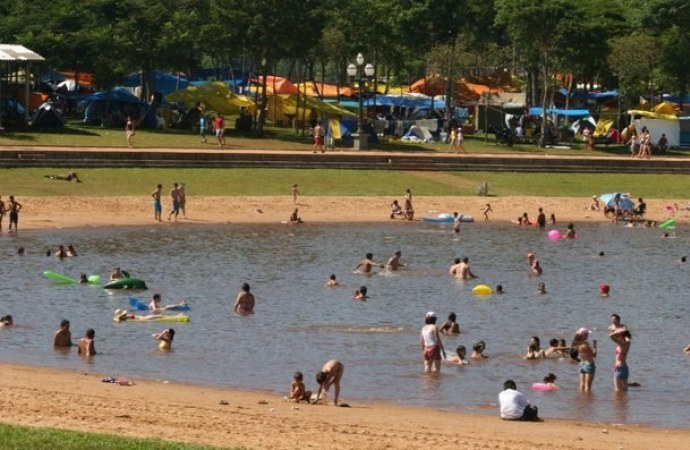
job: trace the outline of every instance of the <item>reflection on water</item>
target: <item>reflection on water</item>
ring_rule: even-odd
[[[313,374],[330,358],[339,358],[346,366],[342,395],[344,399],[386,401],[495,414],[497,395],[506,379],[511,377],[545,417],[687,427],[690,417],[690,404],[676,393],[685,392],[690,359],[683,356],[690,303],[686,301],[689,265],[674,264],[688,249],[688,238],[680,228],[673,239],[662,239],[656,229],[625,229],[607,224],[578,224],[579,239],[553,241],[533,229],[493,224],[467,225],[456,238],[448,226],[394,223],[372,225],[236,226],[61,230],[0,236],[2,295],[0,315],[12,313],[18,326],[1,331],[0,359],[84,370],[115,377],[167,379],[234,388],[287,391],[294,371],[304,371],[307,387],[314,388]],[[463,367],[444,365],[442,376],[424,376],[418,334],[428,310],[436,311],[441,323],[450,311],[457,313],[462,335],[442,338],[450,355],[459,344],[470,349],[475,341],[485,340],[489,358]],[[593,329],[591,338],[599,341],[598,371],[591,394],[579,393],[577,365],[564,360],[524,361],[529,337],[569,339],[581,325]],[[128,307],[130,294],[147,303],[154,292],[161,292],[165,304],[187,299],[191,306],[191,323],[114,323],[113,310]],[[614,346],[605,333],[611,313],[619,313],[634,335],[629,361],[631,380],[642,385],[623,395],[612,392]],[[137,293],[104,290],[96,286],[56,284],[41,275],[46,269],[78,279],[80,273],[106,275],[115,264],[146,281],[151,290]],[[52,350],[52,335],[63,318],[70,319],[75,343],[88,327],[96,329],[96,358],[78,358],[75,349],[65,354]],[[368,276],[354,274],[351,269],[370,251],[379,262],[401,249],[406,266],[398,274],[384,271]],[[247,281],[258,299],[255,316],[237,317],[230,310],[242,283]],[[467,255],[478,280],[464,283],[451,280],[446,273],[454,258]],[[42,256],[47,248],[73,243],[81,256],[61,262]],[[175,352],[161,353],[151,334],[169,327],[175,328]],[[532,392],[529,387],[549,372],[557,374],[560,391]],[[478,283],[503,284],[506,295],[475,297],[470,290]],[[545,272],[540,278],[529,277],[528,252],[536,253]],[[352,302],[351,291],[362,285],[368,286],[369,301]],[[597,289],[602,282],[611,285],[611,298],[601,300]],[[343,288],[323,288],[331,273],[336,274]],[[534,295],[539,282],[545,282],[548,295]],[[25,257],[14,256],[19,245],[28,249]]]

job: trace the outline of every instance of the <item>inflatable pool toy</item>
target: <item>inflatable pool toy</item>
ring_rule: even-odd
[[[79,281],[51,271],[46,271],[42,273],[47,277],[55,281],[63,283],[79,283]],[[89,283],[94,284],[98,284],[100,280],[100,275],[92,275],[87,278]]]
[[[472,293],[476,295],[489,295],[493,293],[493,289],[486,285],[483,284],[475,286],[472,290]]]
[[[131,306],[136,308],[142,311],[146,311],[150,310],[149,305],[140,302],[137,298],[129,297],[129,301]],[[191,307],[184,305],[179,305],[172,308],[168,308],[168,310],[189,311]]]
[[[453,215],[449,213],[442,213],[438,215],[439,220],[440,219],[453,219]]]
[[[424,217],[422,219],[423,222],[432,223],[454,223],[453,215],[441,215],[445,217],[432,218]],[[474,222],[474,217],[470,216],[459,214],[460,222],[469,223]]]
[[[547,236],[551,239],[563,239],[564,237],[560,231],[553,229],[555,230],[550,230],[547,234]]]
[[[553,384],[539,383],[535,383],[531,386],[533,390],[542,391],[552,391],[559,390],[557,386]]]
[[[675,228],[676,222],[676,220],[675,219],[671,219],[659,225],[658,228],[663,229],[671,228]]]
[[[106,289],[121,289],[125,290],[136,289],[147,289],[146,283],[142,280],[137,278],[123,278],[121,279],[112,281],[103,286],[105,290]]]

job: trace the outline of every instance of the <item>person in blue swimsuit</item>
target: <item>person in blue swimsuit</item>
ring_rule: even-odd
[[[161,221],[162,208],[161,201],[162,185],[158,183],[156,190],[151,194],[153,198],[154,214],[154,220]]]

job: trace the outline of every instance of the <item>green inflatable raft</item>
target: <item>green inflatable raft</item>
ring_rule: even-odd
[[[106,289],[115,289],[132,290],[136,289],[143,290],[147,289],[146,283],[141,279],[129,277],[130,278],[124,278],[117,280],[112,281],[103,286]]]

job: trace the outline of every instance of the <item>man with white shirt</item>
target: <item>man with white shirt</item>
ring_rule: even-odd
[[[539,421],[538,412],[538,408],[532,405],[521,392],[517,391],[515,382],[512,380],[507,380],[504,384],[504,390],[499,394],[500,414],[501,418],[505,420],[534,421]]]

